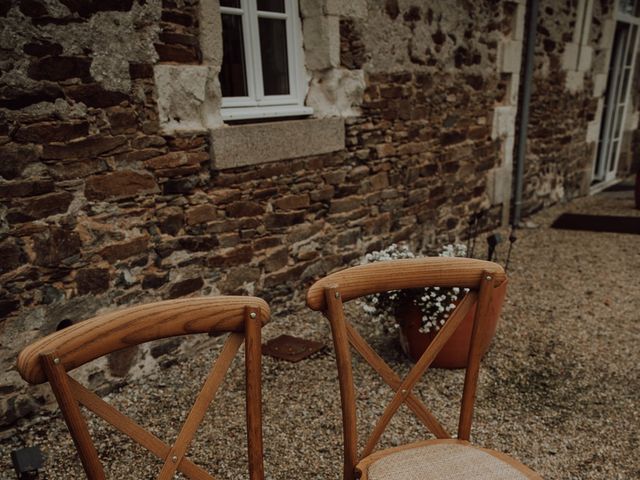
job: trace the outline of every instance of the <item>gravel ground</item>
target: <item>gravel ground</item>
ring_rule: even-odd
[[[563,211],[640,216],[634,208],[631,192],[610,192],[553,207],[528,219],[539,226],[521,231],[512,256],[509,290],[499,330],[483,365],[472,437],[475,443],[509,453],[549,479],[640,479],[640,372],[638,347],[640,340],[640,236],[556,230],[547,227]],[[338,384],[327,322],[321,316],[298,307],[273,306],[273,322],[263,331],[266,339],[287,333],[324,342],[329,347],[296,365],[264,357],[263,377],[265,458],[267,479],[305,478],[338,479],[341,471],[341,433]],[[200,385],[194,378],[203,378],[220,346],[220,339],[209,339],[193,356],[192,361],[180,363],[141,381],[131,382],[108,400],[162,438],[174,439]],[[207,416],[192,447],[190,457],[220,479],[247,478],[244,433],[243,361],[236,360],[221,392]],[[15,436],[0,443],[0,479],[15,478],[10,467],[9,451],[24,446],[40,445],[48,457],[44,478],[59,479],[85,478],[61,418],[45,415],[20,426]],[[91,418],[90,425],[111,478],[154,478],[160,463],[102,423]],[[430,370],[417,390],[450,431],[455,431],[463,374],[458,371]],[[354,366],[360,389],[358,403],[363,436],[390,400],[390,391],[360,360]],[[411,365],[398,353],[397,339],[376,334],[363,318],[354,323],[398,372],[407,372]],[[425,432],[407,411],[400,411],[382,440],[385,447],[425,438]]]

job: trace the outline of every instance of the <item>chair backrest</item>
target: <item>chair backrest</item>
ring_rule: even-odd
[[[492,262],[463,258],[437,257],[378,262],[350,268],[331,274],[312,285],[307,293],[307,306],[314,310],[322,311],[330,322],[336,355],[341,396],[344,444],[344,479],[353,480],[358,461],[372,453],[388,424],[401,405],[405,403],[437,438],[452,438],[422,402],[412,393],[412,389],[423,375],[444,345],[473,307],[477,304],[464,384],[458,430],[458,439],[469,440],[480,360],[482,355],[480,343],[484,320],[491,306],[494,289],[507,279],[502,267]],[[400,378],[359,334],[345,317],[343,306],[345,302],[370,294],[393,290],[410,289],[435,286],[469,288],[468,292],[440,330],[422,356],[404,379]],[[369,363],[395,392],[394,397],[373,429],[360,456],[357,451],[358,445],[356,422],[355,390],[352,370],[350,344]]]
[[[214,480],[212,476],[188,459],[185,455],[195,433],[241,345],[245,342],[246,399],[249,469],[251,480],[264,479],[261,416],[261,328],[268,321],[270,312],[267,303],[255,297],[221,296],[215,297],[181,299],[158,302],[129,308],[95,317],[54,333],[27,346],[18,357],[17,368],[23,378],[31,384],[50,383],[75,444],[87,476],[91,480],[101,480],[106,477],[79,406],[82,405],[147,449],[164,462],[157,480],[171,479],[178,470],[193,480]],[[124,348],[158,339],[183,335],[204,333],[229,334],[174,444],[170,446],[140,426],[69,376],[67,372],[101,356]]]

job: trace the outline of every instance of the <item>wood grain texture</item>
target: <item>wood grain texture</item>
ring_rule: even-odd
[[[225,297],[192,298],[152,303],[99,316],[35,342],[21,353],[19,363],[21,374],[27,379],[37,379],[40,374],[51,384],[83,464],[87,477],[91,480],[104,480],[105,475],[79,406],[83,405],[163,461],[158,480],[169,480],[179,471],[191,480],[215,480],[212,476],[188,459],[185,455],[198,428],[223,381],[230,366],[246,337],[247,415],[251,480],[263,480],[261,413],[261,328],[269,317],[269,307],[263,300],[253,297]],[[88,361],[124,347],[162,338],[190,334],[203,334],[209,332],[229,334],[200,391],[173,445],[167,444],[104,401],[68,375],[67,370]],[[40,364],[32,366],[32,357]]]
[[[57,352],[40,355],[39,359],[47,376],[65,421],[73,439],[87,477],[92,480],[105,480],[105,474],[89,432],[86,422],[81,412],[77,401],[72,394],[67,375],[59,360]]]
[[[219,355],[211,369],[183,425],[179,434],[170,450],[166,456],[163,466],[156,480],[168,480],[172,479],[184,457],[197,429],[205,415],[210,404],[214,398],[235,356],[244,340],[244,335],[239,333],[232,333],[227,339]]]
[[[481,359],[483,355],[481,341],[481,334],[484,330],[484,325],[491,306],[495,284],[495,280],[491,274],[485,271],[482,279],[478,296],[478,305],[474,319],[470,346],[465,376],[459,421],[458,438],[469,441],[478,379]]]
[[[117,410],[112,406],[107,403],[94,393],[87,389],[72,378],[67,377],[72,392],[75,398],[84,406],[95,414],[145,448],[158,458],[164,460],[170,451],[171,447],[151,433],[145,430],[128,417]],[[187,458],[183,458],[182,462],[178,465],[178,470],[185,474],[188,478],[196,480],[213,480],[215,479],[200,467],[196,465]]]
[[[464,307],[456,309],[414,366],[403,380],[400,386],[397,390],[392,400],[386,408],[370,435],[363,452],[363,456],[367,456],[371,454],[385,429],[399,408],[406,400],[410,392],[432,363],[436,356],[464,319],[466,315],[461,314],[468,311],[478,298],[475,292],[469,292],[463,299],[461,303]]]
[[[319,280],[307,291],[307,305],[314,310],[321,310],[330,322],[336,355],[341,397],[344,444],[344,480],[367,479],[369,466],[379,459],[394,452],[438,443],[452,443],[472,447],[466,440],[470,429],[481,355],[480,346],[483,334],[483,327],[495,293],[495,288],[507,279],[502,267],[494,263],[470,259],[446,258],[428,258],[382,262],[346,269]],[[452,287],[456,286],[470,289],[433,341],[405,378],[401,380],[345,318],[344,302],[376,292],[412,288],[423,288],[428,286]],[[477,305],[460,415],[459,433],[460,439],[450,439],[448,434],[422,402],[412,394],[411,390],[429,367],[436,355],[470,311]],[[351,363],[350,344],[354,347],[396,392],[392,400],[373,429],[362,454],[362,458],[358,462],[355,399],[355,390]],[[406,403],[418,417],[439,439],[415,443],[372,453],[381,435],[402,403]],[[541,477],[517,461],[504,454],[486,449],[479,449],[507,463],[533,479],[539,480]]]
[[[170,300],[133,307],[100,315],[54,333],[31,344],[20,353],[17,363],[17,368],[22,377],[31,384],[39,384],[45,382],[46,378],[39,360],[39,354],[57,351],[62,365],[67,372],[90,361],[112,352],[131,346],[162,338],[197,333],[209,333],[240,332],[244,330],[244,307],[248,306],[258,309],[264,324],[268,321],[270,313],[267,303],[260,298],[241,296],[221,296]]]
[[[507,277],[501,265],[491,262],[466,258],[436,257],[425,257],[416,259],[408,259],[378,262],[349,268],[332,274],[314,283],[307,292],[306,301],[309,308],[317,311],[326,309],[326,304],[324,296],[324,288],[331,285],[337,286],[342,296],[342,303],[372,293],[393,290],[434,286],[478,289],[483,271],[490,272],[496,280],[496,286],[502,283]]]
[[[338,371],[342,410],[344,451],[343,466],[343,480],[355,480],[355,467],[358,456],[357,450],[358,442],[357,438],[355,392],[352,369],[351,356],[347,332],[345,323],[343,305],[341,299],[341,294],[335,286],[329,286],[324,289],[327,308],[326,314],[331,324]]]
[[[250,480],[262,480],[264,476],[263,453],[261,393],[261,363],[262,355],[260,310],[253,308],[247,308],[245,314],[245,367],[246,389],[246,406],[249,470]]]
[[[347,330],[350,342],[356,350],[395,392],[400,389],[402,382],[401,378],[393,371],[375,351],[359,334],[351,325],[350,323],[346,322]],[[429,430],[432,433],[438,438],[450,438],[449,434],[422,401],[410,392],[406,401],[407,405]]]

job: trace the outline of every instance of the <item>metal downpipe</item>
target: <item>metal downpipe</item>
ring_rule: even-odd
[[[514,207],[512,225],[518,226],[521,220],[524,174],[524,165],[526,153],[528,128],[530,113],[530,106],[536,36],[536,30],[538,14],[538,0],[528,0],[528,16],[526,31],[526,46],[524,76],[521,101],[521,114],[519,117],[517,150],[515,172],[515,184]]]

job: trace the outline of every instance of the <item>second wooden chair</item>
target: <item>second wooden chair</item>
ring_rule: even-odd
[[[494,288],[506,280],[503,268],[494,263],[472,259],[438,257],[379,262],[346,269],[327,276],[314,284],[307,292],[307,305],[314,310],[322,311],[330,322],[336,356],[341,396],[344,444],[344,479],[381,480],[435,480],[442,479],[509,480],[540,479],[541,477],[517,461],[502,453],[472,446],[469,442],[480,360],[482,355],[480,344],[485,317],[492,301]],[[405,378],[401,380],[346,319],[343,306],[345,302],[378,292],[436,286],[466,288],[470,289],[431,344]],[[412,390],[428,368],[440,350],[475,304],[477,305],[462,398],[457,438],[453,438]],[[358,453],[356,402],[350,345],[377,371],[395,393],[392,400],[373,429],[362,450]],[[402,404],[406,404],[436,438],[376,452],[375,447],[390,421]]]

